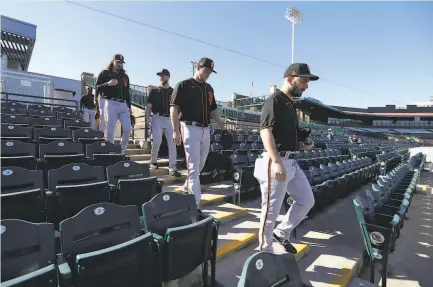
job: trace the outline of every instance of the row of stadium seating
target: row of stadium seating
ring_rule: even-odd
[[[16,126],[33,127],[62,127],[66,129],[76,129],[85,127],[89,128],[89,123],[79,119],[78,117],[74,117],[64,116],[58,119],[51,117],[26,117],[11,115],[2,115],[2,126],[7,124]]]
[[[365,244],[365,260],[370,266],[370,274],[371,282],[374,283],[375,265],[378,261],[382,266],[381,274],[382,278],[382,285],[386,287],[387,269],[387,265],[389,253],[394,251],[396,247],[396,242],[404,225],[404,221],[409,210],[411,200],[416,190],[416,186],[420,176],[420,170],[424,164],[425,160],[425,155],[419,153],[400,164],[384,176],[380,176],[376,184],[372,184],[363,194],[354,198],[353,202]]]
[[[217,229],[218,225],[212,217],[196,218],[197,211],[194,196],[168,192],[154,196],[149,202],[142,205],[143,220],[141,224],[137,206],[122,206],[106,202],[90,205],[68,218],[60,222],[60,235],[61,253],[56,253],[54,224],[50,223],[32,223],[15,219],[5,219],[1,220],[2,234],[2,286],[138,286],[162,286],[162,282],[170,281],[186,276],[199,266],[204,264],[203,273],[204,287],[209,285],[208,261],[211,266],[211,286],[215,280],[216,244],[218,237]]]

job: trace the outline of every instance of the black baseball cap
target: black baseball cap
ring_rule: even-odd
[[[284,78],[289,77],[298,77],[307,78],[311,81],[315,81],[319,79],[319,77],[315,75],[311,74],[308,64],[302,63],[292,63],[286,70],[284,74]]]
[[[170,72],[166,69],[161,69],[163,70],[159,72],[158,71],[157,76],[161,76],[159,77],[166,75],[166,76],[170,76]]]
[[[122,61],[122,63],[125,63],[123,55],[119,54],[115,54],[113,57],[113,60],[118,61]]]
[[[201,66],[209,69],[213,71],[211,72],[218,73],[212,68],[214,68],[214,64],[213,60],[212,60],[208,58],[201,58],[197,64]]]

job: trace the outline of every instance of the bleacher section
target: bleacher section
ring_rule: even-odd
[[[255,159],[263,152],[263,144],[257,132],[231,131],[234,141],[230,148],[224,148],[220,142],[220,130],[212,130],[210,153],[200,177],[203,191],[201,203],[203,216],[198,215],[194,195],[182,194],[179,187],[186,178],[177,179],[166,175],[167,169],[149,170],[149,154],[144,154],[137,144],[130,143],[126,154],[122,154],[119,145],[106,142],[102,133],[91,130],[76,111],[64,108],[5,101],[2,105],[1,152],[1,192],[2,286],[162,286],[162,282],[176,282],[200,268],[203,286],[215,286],[218,261],[245,246],[257,241],[260,220],[251,214],[247,206],[260,200],[259,184],[253,175]],[[398,203],[393,202],[393,212],[401,219],[394,228],[395,234],[401,230],[419,172],[413,169],[422,167],[423,159],[420,154],[410,158],[408,149],[417,144],[408,143],[402,144],[364,137],[361,145],[348,143],[348,134],[340,133],[332,140],[325,139],[327,131],[323,129],[311,133],[317,147],[311,151],[303,150],[298,153],[298,163],[312,186],[316,203],[307,218],[319,216],[322,211],[367,183],[377,180],[368,194],[378,208],[395,197]],[[308,253],[308,244],[298,242],[294,244],[298,251],[295,257],[298,261]],[[248,274],[251,264],[247,264],[239,286],[253,286]],[[185,163],[180,153],[178,165],[181,173],[185,176]],[[281,264],[294,265],[293,257],[281,258]],[[302,280],[295,269],[288,280]],[[265,256],[250,259],[277,262]],[[285,201],[286,208],[290,207],[292,200],[288,195]],[[267,285],[279,279],[269,277]],[[262,272],[273,272],[267,266]]]

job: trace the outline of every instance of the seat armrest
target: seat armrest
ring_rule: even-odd
[[[52,191],[51,191],[47,189],[44,190],[45,198],[45,207],[47,219],[47,222],[53,222],[54,218],[54,210],[55,196]]]
[[[68,264],[64,258],[62,254],[58,254],[56,258],[57,271],[58,275],[59,282],[61,287],[67,286],[71,286],[72,282],[72,272]]]

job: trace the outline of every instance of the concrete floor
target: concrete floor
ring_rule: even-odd
[[[406,222],[396,245],[396,250],[389,256],[387,287],[429,287],[433,286],[432,278],[433,270],[433,195],[430,190],[429,194],[415,194],[412,200],[411,206],[408,214],[409,218]],[[428,184],[433,187],[433,172],[422,172],[421,177],[420,184]],[[376,268],[375,283],[382,287],[379,272],[381,268],[378,265]],[[367,268],[360,273],[359,277],[369,281],[369,270]]]

